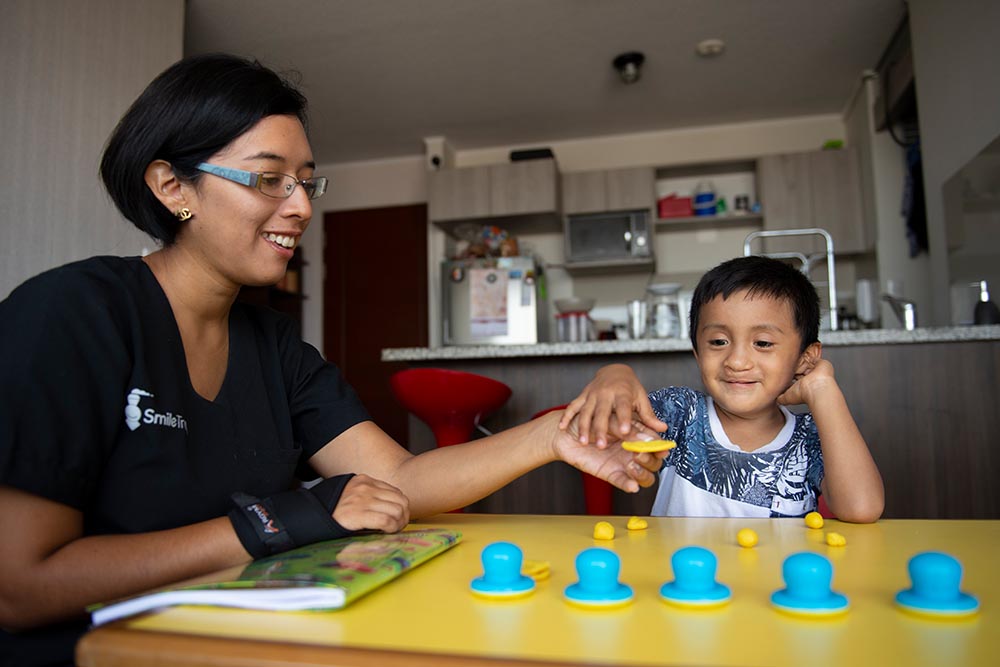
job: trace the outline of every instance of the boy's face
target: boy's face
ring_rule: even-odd
[[[772,415],[776,410],[776,399],[791,385],[795,375],[806,370],[809,351],[800,354],[802,338],[795,325],[792,308],[787,301],[759,295],[749,298],[745,290],[731,294],[726,300],[720,294],[702,307],[699,314],[696,354],[704,386],[719,408],[729,414],[743,418]]]

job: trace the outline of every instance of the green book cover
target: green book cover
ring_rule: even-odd
[[[371,534],[317,543],[258,560],[247,566],[237,579],[164,590],[90,608],[92,624],[97,626],[111,621],[167,606],[187,604],[232,607],[275,611],[339,609],[462,541],[461,532],[427,527],[393,534]]]

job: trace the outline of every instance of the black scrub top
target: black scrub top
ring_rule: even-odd
[[[179,331],[166,295],[142,258],[97,257],[54,269],[25,282],[0,305],[0,482],[76,508],[83,513],[86,534],[136,533],[178,527],[227,514],[234,490],[263,497],[291,487],[297,470],[308,471],[306,460],[343,431],[370,418],[338,370],[301,339],[293,321],[273,311],[236,302],[230,316],[229,364],[220,392],[212,401],[199,396],[191,385]],[[0,648],[6,645],[11,635],[0,638]]]

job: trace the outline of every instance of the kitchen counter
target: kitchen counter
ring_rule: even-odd
[[[674,352],[692,350],[688,339],[642,339],[640,340],[600,341],[569,343],[541,343],[533,345],[490,345],[452,346],[436,348],[391,348],[382,350],[382,361],[419,361],[596,355]],[[825,347],[865,345],[908,344],[1000,340],[1000,325],[929,327],[908,331],[900,329],[879,329],[827,332],[821,332],[820,339]]]

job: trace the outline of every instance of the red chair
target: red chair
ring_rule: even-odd
[[[427,424],[433,433],[438,447],[446,446],[468,442],[481,419],[499,409],[510,397],[512,390],[505,384],[491,378],[467,372],[435,368],[414,368],[397,372],[390,379],[391,388],[396,398],[405,408]]]
[[[822,516],[827,519],[836,519],[836,515],[830,510],[827,504],[823,495],[820,495],[818,499],[818,506],[817,510],[820,514]]]
[[[581,472],[583,483],[585,506],[588,515],[611,515],[613,511],[613,487],[610,483],[586,473]],[[532,419],[540,417],[550,412],[565,409],[567,405],[560,405],[545,409],[533,415]]]

